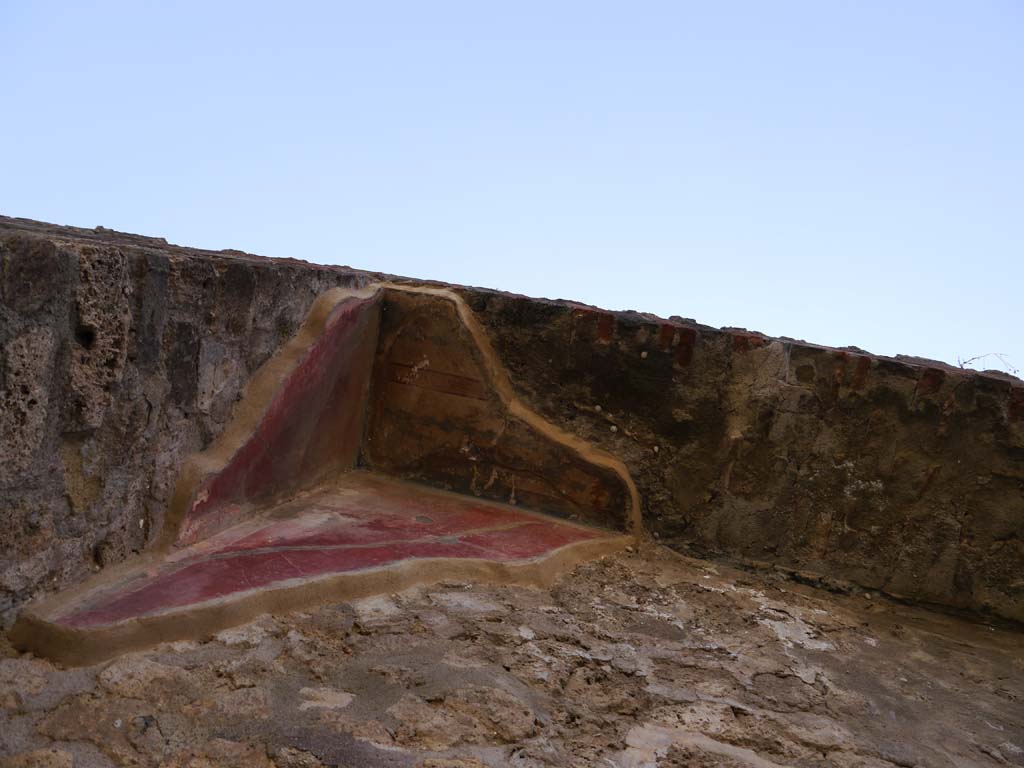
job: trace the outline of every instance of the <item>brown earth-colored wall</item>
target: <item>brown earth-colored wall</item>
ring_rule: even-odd
[[[540,413],[624,459],[642,493],[646,528],[674,546],[807,572],[922,601],[985,610],[1024,621],[1024,382],[1001,374],[980,374],[926,361],[896,360],[738,331],[715,329],[633,313],[614,313],[505,295],[476,293],[471,299],[522,394]]]
[[[544,416],[624,459],[641,490],[646,528],[674,546],[802,570],[921,600],[1024,617],[1024,382],[913,360],[896,360],[631,313],[617,313],[475,289],[459,289],[490,333],[520,395]],[[100,230],[80,230],[0,217],[0,616],[6,625],[24,601],[142,548],[159,528],[182,459],[219,435],[249,375],[298,329],[317,294],[337,285],[364,285],[380,276],[344,268],[169,246],[163,241]]]

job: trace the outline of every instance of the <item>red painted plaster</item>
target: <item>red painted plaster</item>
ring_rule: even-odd
[[[178,538],[179,544],[190,544],[237,521],[249,506],[293,493],[314,484],[323,477],[354,466],[366,399],[366,390],[376,333],[372,332],[377,300],[352,298],[336,307],[323,333],[284,382],[251,438],[238,450],[227,466],[204,485],[190,508]]]
[[[569,544],[609,535],[605,532],[547,518],[512,507],[386,479],[365,473],[348,473],[338,487],[286,503],[256,519],[248,519],[193,546],[176,551],[155,573],[136,577],[94,599],[57,621],[70,627],[83,628],[102,626],[273,586],[292,579],[307,579],[377,568],[416,558],[474,558],[505,562],[535,558]]]

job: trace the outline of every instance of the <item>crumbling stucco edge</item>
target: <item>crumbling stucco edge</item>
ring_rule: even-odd
[[[483,559],[440,558],[411,559],[385,567],[306,579],[210,601],[181,610],[126,621],[103,627],[78,629],[48,621],[32,609],[24,610],[8,636],[14,646],[69,666],[82,666],[98,663],[128,652],[141,650],[166,642],[199,639],[270,613],[285,613],[337,601],[352,600],[383,593],[389,593],[448,580],[477,580],[496,584],[547,587],[560,575],[584,562],[623,550],[634,541],[633,537],[620,534],[566,545],[540,558],[513,562],[500,562]]]

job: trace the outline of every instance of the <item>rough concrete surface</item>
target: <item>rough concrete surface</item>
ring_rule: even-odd
[[[547,590],[450,583],[258,620],[200,641],[167,645],[92,667],[63,670],[25,655],[0,658],[0,766],[276,766],[282,768],[410,766],[457,768],[556,766],[766,768],[773,766],[836,766],[865,768],[1024,765],[1024,649],[1015,630],[893,603],[873,593],[832,594],[775,576],[716,566],[647,544],[639,551],[585,564]]]

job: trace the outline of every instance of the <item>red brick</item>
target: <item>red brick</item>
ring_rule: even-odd
[[[659,345],[662,351],[666,351],[670,349],[674,340],[676,328],[672,324],[665,323],[660,326],[659,333]]]
[[[871,366],[871,358],[858,356],[856,365],[850,386],[856,390],[863,389],[866,385],[868,376]]]
[[[733,336],[733,351],[743,352],[762,347],[766,345],[767,339],[759,335],[751,334],[735,333]]]
[[[605,313],[600,313],[597,326],[597,341],[605,344],[610,343],[613,337],[615,328],[615,319],[613,315]]]
[[[1024,388],[1011,388],[1010,392],[1009,407],[1009,417],[1011,421],[1024,421]]]
[[[945,378],[945,372],[940,369],[934,368],[926,368],[922,373],[918,381],[917,388],[917,394],[922,395],[928,395],[933,394],[941,388]]]
[[[690,365],[693,355],[698,335],[696,330],[689,328],[679,328],[679,334],[680,336],[678,345],[675,352],[675,363],[680,366],[685,367]]]

